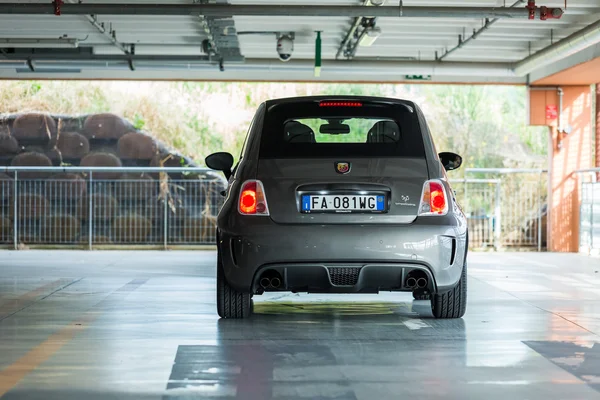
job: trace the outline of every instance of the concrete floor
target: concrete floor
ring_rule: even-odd
[[[378,295],[275,295],[255,297],[255,316],[247,321],[218,320],[215,311],[214,252],[86,252],[0,251],[0,398],[5,399],[255,399],[397,399],[420,398],[468,399],[600,399],[600,260],[571,254],[470,253],[469,302],[464,320],[432,320],[428,301],[413,301],[410,294],[386,293]]]

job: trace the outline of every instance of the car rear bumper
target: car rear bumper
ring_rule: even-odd
[[[235,230],[219,224],[219,247],[226,279],[230,285],[240,291],[257,293],[261,291],[260,278],[266,270],[276,270],[283,280],[279,290],[350,293],[355,292],[376,292],[380,290],[412,290],[403,284],[411,270],[421,270],[428,276],[428,289],[433,292],[443,292],[454,287],[460,278],[466,255],[466,225],[463,220],[452,215],[443,217],[420,218],[411,224],[403,225],[287,225],[275,224],[269,218],[252,217],[251,223],[235,223]],[[336,285],[332,278],[333,268],[358,268],[358,276],[355,285]]]

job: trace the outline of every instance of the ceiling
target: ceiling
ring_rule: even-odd
[[[563,8],[564,14],[560,19],[530,20],[526,18],[525,3],[518,3],[515,8],[523,11],[522,18],[501,18],[493,22],[474,39],[445,55],[459,43],[459,34],[464,41],[487,22],[483,17],[466,18],[459,14],[424,18],[410,17],[378,17],[374,23],[382,32],[372,46],[357,46],[354,56],[348,59],[337,52],[356,18],[345,16],[248,16],[203,17],[194,15],[68,15],[69,3],[63,6],[63,15],[0,14],[0,43],[4,40],[43,39],[55,40],[61,37],[78,39],[79,48],[37,48],[33,45],[13,49],[10,44],[0,44],[4,51],[0,56],[0,78],[15,78],[46,77],[60,79],[70,78],[127,79],[274,80],[299,81],[403,81],[423,78],[430,82],[527,83],[532,69],[518,74],[513,69],[520,62],[600,20],[600,0],[568,0],[566,10],[564,1],[538,1],[536,5]],[[510,7],[515,0],[405,0],[402,4],[407,10],[411,7]],[[275,2],[264,0],[229,0],[230,5],[306,5],[363,6],[364,0],[284,0]],[[295,36],[292,59],[286,63],[279,61],[276,50],[276,32],[281,34],[293,32]],[[314,68],[316,31],[321,31],[323,60],[320,76],[315,77]],[[152,1],[152,4],[190,5],[203,0]],[[552,61],[537,61],[548,77],[561,71],[552,71]],[[201,47],[204,39],[210,39],[216,54],[208,57]],[[363,7],[367,9],[390,7],[399,10],[399,0],[388,0],[383,7]],[[108,0],[85,0],[85,5],[110,4]],[[575,55],[567,53],[561,56],[564,66],[568,68],[568,58]],[[46,4],[51,11],[50,1],[20,1],[26,3]],[[142,1],[126,0],[127,4],[149,4]],[[227,0],[214,0],[210,3],[225,3]],[[0,5],[13,2],[0,0]]]

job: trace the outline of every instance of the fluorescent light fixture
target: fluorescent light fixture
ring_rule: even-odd
[[[76,39],[68,39],[63,39],[0,39],[0,47],[7,48],[77,48],[79,45],[79,41]]]
[[[377,39],[381,34],[381,29],[378,27],[372,27],[370,28],[366,28],[364,32],[362,34],[358,42],[359,46],[371,46]]]

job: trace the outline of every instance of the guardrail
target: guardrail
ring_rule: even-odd
[[[0,167],[0,244],[17,248],[21,245],[66,245],[90,248],[120,245],[141,245],[167,248],[179,245],[213,245],[216,217],[224,199],[220,192],[226,188],[227,183],[220,173],[204,168],[109,167]],[[540,250],[544,247],[544,219],[545,189],[542,184],[545,170],[485,169],[468,169],[467,174],[491,175],[493,179],[451,179],[458,200],[468,217],[472,248],[530,247]]]
[[[547,170],[539,168],[528,169],[520,168],[466,168],[464,179],[450,179],[456,196],[468,219],[471,249],[527,248],[542,251],[546,245],[546,226]]]
[[[591,168],[575,171],[575,174],[579,176],[580,209],[579,232],[579,251],[593,255],[600,255],[600,168]]]
[[[216,217],[224,199],[220,192],[226,188],[226,181],[217,173],[205,168],[103,167],[0,167],[0,243],[18,248],[20,244],[27,245],[69,245],[84,246],[90,249],[97,245],[152,245],[166,248],[176,245],[197,245],[214,244]]]
[[[501,245],[501,232],[502,222],[501,203],[500,199],[501,195],[501,179],[466,179],[451,179],[450,182],[453,188],[458,201],[467,216],[470,246],[477,249],[484,248],[489,246],[495,249],[499,249]],[[478,203],[479,208],[483,207],[484,210],[477,212],[473,199]]]

